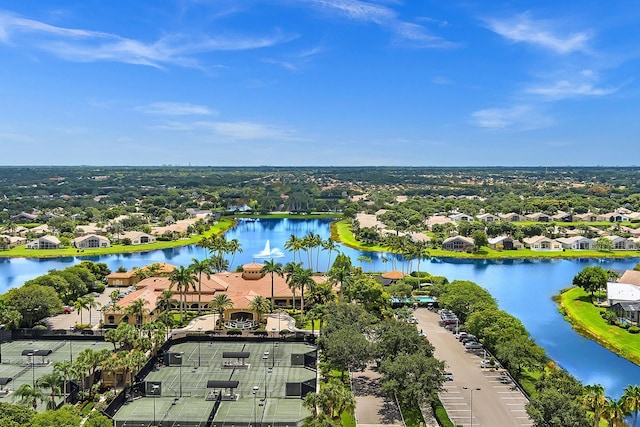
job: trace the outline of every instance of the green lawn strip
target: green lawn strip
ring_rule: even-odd
[[[346,411],[341,414],[341,425],[344,427],[356,427],[356,424],[355,415],[352,413]]]
[[[571,323],[574,329],[582,335],[590,338],[619,355],[637,364],[640,364],[640,334],[631,334],[627,330],[615,325],[611,325],[603,319],[600,314],[604,309],[596,306],[592,304],[590,295],[585,292],[582,288],[576,287],[567,290],[561,293],[558,299],[565,318]]]
[[[586,250],[569,250],[549,252],[534,251],[529,249],[525,249],[506,251],[501,251],[492,249],[485,247],[481,247],[477,252],[473,253],[448,251],[446,250],[430,248],[429,253],[430,257],[449,258],[484,259],[554,259],[577,258],[618,258],[637,257],[640,251],[608,251]],[[350,228],[351,227],[350,220],[340,220],[331,224],[331,237],[349,247],[360,250],[367,251],[393,252],[390,248],[379,245],[365,244],[356,240]]]
[[[439,426],[444,427],[455,427],[454,423],[450,419],[444,407],[438,398],[432,405],[436,419],[437,419]]]
[[[312,320],[314,321],[308,320],[305,321],[303,329],[308,330],[312,330],[319,331],[320,321],[319,319],[317,320]],[[312,324],[313,321],[313,326]]]
[[[409,407],[405,407],[401,405],[401,408],[402,414],[406,427],[418,427],[424,424],[424,419],[421,412],[419,407],[415,406]]]
[[[141,252],[177,247],[195,244],[204,237],[209,237],[215,234],[219,234],[231,228],[236,224],[236,220],[223,218],[203,234],[194,235],[188,238],[170,241],[157,241],[153,243],[141,245],[130,245],[114,244],[107,248],[76,249],[72,247],[60,249],[44,249],[40,250],[28,249],[24,246],[20,246],[4,251],[0,251],[0,257],[16,257],[39,258],[64,257],[78,256],[80,254],[84,256],[105,255],[126,253]]]

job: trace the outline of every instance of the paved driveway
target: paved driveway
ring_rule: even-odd
[[[448,371],[453,373],[453,380],[446,382],[440,398],[454,425],[482,427],[520,427],[531,426],[532,422],[524,409],[527,399],[514,385],[506,373],[480,368],[482,354],[469,353],[450,331],[440,325],[440,315],[422,308],[413,312],[419,321],[418,328],[423,330],[429,340],[435,347],[435,356],[446,363]]]

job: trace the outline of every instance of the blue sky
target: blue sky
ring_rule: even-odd
[[[640,123],[638,74],[640,53],[640,7],[634,2],[573,1],[309,0],[177,0],[173,1],[87,0],[44,2],[5,0],[0,5],[0,165],[211,165],[216,166],[289,165],[526,166],[549,165],[635,165]]]

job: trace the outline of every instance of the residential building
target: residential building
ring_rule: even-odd
[[[57,237],[50,235],[46,235],[31,241],[26,244],[26,249],[56,249],[60,247],[60,241]]]
[[[468,237],[460,236],[454,236],[448,238],[443,241],[442,245],[442,249],[452,251],[466,251],[474,249],[475,244],[473,239]]]
[[[532,237],[523,239],[523,242],[526,247],[534,251],[562,251],[563,249],[561,243],[554,239],[551,239],[545,236],[534,236]]]
[[[556,240],[561,243],[561,244],[564,249],[581,250],[590,250],[595,249],[596,245],[596,241],[582,236],[575,236],[571,237],[556,238]]]
[[[120,242],[124,239],[129,239],[132,245],[139,245],[153,243],[156,241],[156,237],[150,234],[139,231],[129,231],[120,235]]]
[[[73,240],[73,246],[80,249],[91,248],[106,248],[110,246],[110,242],[108,238],[101,236],[93,234],[78,237]]]
[[[516,240],[509,236],[504,235],[502,236],[498,236],[488,239],[488,247],[495,250],[515,250],[524,248],[524,244],[518,240]]]

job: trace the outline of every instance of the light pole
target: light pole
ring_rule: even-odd
[[[275,364],[275,332],[276,330],[274,326],[271,330],[272,334],[272,368],[274,368]]]
[[[0,324],[0,365],[2,362],[2,346],[1,348],[2,342],[2,331],[4,330],[5,326],[4,324]]]
[[[473,393],[474,391],[478,391],[482,390],[480,388],[464,387],[462,388],[470,391],[470,426],[473,427],[473,416],[472,412],[473,404]]]
[[[153,396],[153,425],[156,426],[156,400],[157,390],[159,389],[159,385],[158,384],[154,384],[151,389]]]
[[[264,370],[265,374],[264,383],[264,398],[263,400],[266,404],[267,394],[267,376],[268,358],[268,354],[264,354],[262,360],[263,358]]]
[[[252,393],[253,391],[254,401],[254,422],[252,427],[256,427],[255,426],[257,422],[257,412],[256,401],[257,393],[259,389],[259,386],[253,386]]]
[[[32,387],[35,388],[35,352],[31,352],[27,354],[31,357],[32,375]]]
[[[73,332],[73,328],[70,328],[69,346],[70,356],[70,362],[73,363],[73,357],[72,344],[71,335]]]
[[[198,337],[198,367],[202,366],[201,365],[201,355],[200,346],[201,344],[200,337]],[[198,331],[199,333],[201,332],[203,328],[202,327],[198,327]]]
[[[183,395],[182,382],[182,370],[183,358],[184,352],[177,353],[174,357],[180,361],[179,366],[179,396],[181,399]]]

